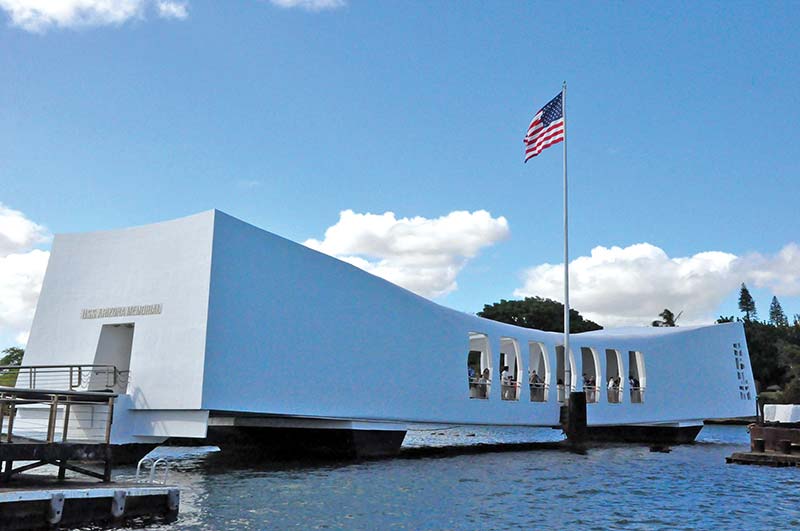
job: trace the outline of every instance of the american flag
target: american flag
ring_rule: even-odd
[[[527,131],[527,133],[523,141],[525,145],[525,162],[540,153],[545,149],[564,140],[565,131],[562,98],[562,93],[559,94],[538,111],[534,117]]]

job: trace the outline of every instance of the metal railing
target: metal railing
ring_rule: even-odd
[[[473,378],[469,378],[469,382],[470,398],[481,399],[489,399],[489,392],[491,381],[483,378],[471,377]]]
[[[597,385],[590,385],[584,384],[583,387],[586,397],[586,403],[595,403],[599,402],[598,389]]]
[[[607,388],[607,399],[609,403],[617,404],[622,403],[622,397],[623,391],[620,387]]]
[[[563,383],[557,383],[557,401],[560,403],[567,403],[569,400],[569,393],[576,391],[574,385],[570,385],[568,390]]]
[[[549,388],[549,384],[542,382],[538,382],[529,384],[530,396],[530,401],[535,402],[545,402],[548,400]]]
[[[520,386],[519,382],[513,381],[509,381],[509,382],[501,384],[501,399],[504,400],[511,400],[511,401],[519,399],[519,394]]]
[[[115,394],[82,392],[49,392],[20,389],[0,391],[0,444],[18,441],[49,443],[59,442],[110,443]]]
[[[121,371],[112,365],[46,365],[24,366],[10,365],[0,366],[0,387],[10,387],[24,389],[35,389],[59,391],[112,391],[119,387],[123,388],[128,384],[129,371]]]
[[[631,403],[643,403],[644,399],[645,387],[630,387],[630,397]]]

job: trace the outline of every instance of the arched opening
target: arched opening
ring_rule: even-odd
[[[582,369],[582,379],[583,389],[586,395],[586,403],[597,403],[599,400],[598,385],[598,381],[602,381],[599,364],[596,353],[593,348],[585,347],[581,347]]]
[[[558,402],[565,402],[571,392],[575,391],[577,380],[574,357],[570,348],[569,358],[569,369],[570,375],[568,388],[565,384],[565,373],[564,348],[562,344],[556,347],[556,362],[557,394]]]
[[[642,353],[637,351],[629,351],[629,379],[631,403],[644,403],[644,393],[646,386],[646,375],[644,363],[644,358]]]
[[[607,399],[609,403],[617,404],[622,402],[622,391],[624,384],[622,377],[623,370],[621,356],[618,350],[612,349],[606,349],[606,380],[605,385],[607,392]]]
[[[549,391],[550,371],[549,362],[544,344],[536,342],[529,342],[529,378],[530,400],[533,402],[547,402]]]
[[[500,348],[501,394],[502,400],[519,400],[520,390],[520,381],[522,377],[522,366],[520,353],[518,343],[515,339],[505,337],[500,339]]]
[[[467,363],[468,371],[469,397],[472,399],[488,399],[490,395],[492,367],[491,362],[491,354],[489,344],[488,335],[475,332],[469,332],[469,347]]]

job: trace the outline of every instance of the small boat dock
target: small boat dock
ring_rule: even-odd
[[[149,469],[142,481],[137,480],[145,461],[140,461],[136,481],[116,483],[112,481],[113,454],[111,444],[111,431],[117,394],[105,385],[86,391],[79,382],[98,381],[111,372],[105,367],[48,366],[44,367],[0,367],[0,373],[11,386],[0,386],[0,530],[32,530],[122,522],[131,517],[163,517],[170,521],[177,516],[180,498],[178,487],[166,485],[169,464],[161,460],[149,462]],[[156,466],[163,464],[162,485],[156,482]],[[59,376],[66,376],[63,386]]]
[[[44,476],[22,475],[15,478],[13,485],[0,487],[0,530],[12,531],[48,529],[57,526],[62,528],[89,524],[109,523],[135,517],[148,517],[159,516],[171,521],[177,516],[179,505],[179,491],[176,487],[132,482],[116,483],[102,483],[72,480],[64,482],[55,481]]]
[[[784,405],[768,404],[763,406],[763,412],[755,423],[749,425],[750,439],[750,452],[737,452],[726,458],[727,463],[771,466],[776,467],[783,467],[800,466],[800,405]]]

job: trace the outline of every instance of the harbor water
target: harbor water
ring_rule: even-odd
[[[674,446],[669,453],[651,452],[647,446],[609,444],[590,448],[584,456],[555,450],[489,453],[440,457],[397,458],[357,462],[234,463],[209,448],[161,448],[155,451],[174,461],[168,479],[182,488],[180,517],[176,522],[134,522],[128,529],[220,531],[236,530],[331,529],[471,530],[476,529],[607,529],[630,530],[680,529],[738,530],[749,529],[796,529],[800,527],[800,472],[796,469],[725,465],[725,456],[748,447],[748,435],[744,426],[705,426],[694,445]],[[448,429],[430,427],[410,432],[404,445],[410,447],[560,439],[560,433],[554,430],[462,427]],[[122,468],[115,474],[121,478],[131,478],[135,470]]]

